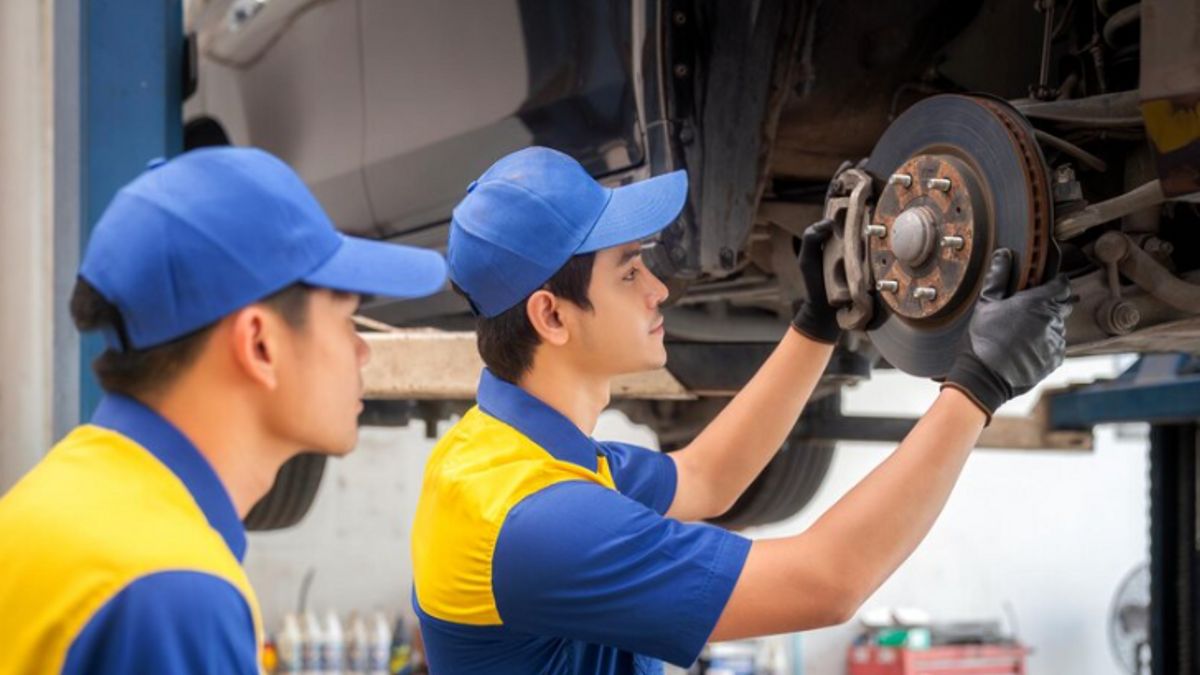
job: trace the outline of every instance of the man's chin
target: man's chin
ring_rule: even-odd
[[[358,443],[358,433],[356,428],[355,432],[346,439],[337,443],[323,444],[321,448],[316,448],[306,451],[328,456],[341,457],[349,454],[354,451]]]
[[[642,365],[635,370],[631,372],[631,374],[651,372],[665,367],[667,360],[667,355],[664,348],[658,353],[650,356],[644,361]]]

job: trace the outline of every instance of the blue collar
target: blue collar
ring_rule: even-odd
[[[484,412],[516,429],[540,446],[557,459],[572,462],[593,472],[598,470],[597,454],[598,450],[597,444],[563,415],[524,390],[497,377],[485,368],[482,373],[477,394],[477,403]]]
[[[92,424],[111,430],[127,437],[147,450],[172,471],[185,485],[205,515],[210,525],[221,534],[230,550],[240,562],[244,556],[246,548],[246,537],[244,527],[224,486],[209,463],[190,441],[169,422],[157,413],[134,399],[116,394],[106,394],[91,419]]]

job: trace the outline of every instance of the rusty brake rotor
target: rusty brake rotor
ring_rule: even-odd
[[[991,252],[1002,246],[1013,250],[1017,264],[1015,290],[1037,285],[1054,272],[1051,199],[1045,163],[1030,126],[1015,110],[999,100],[961,95],[944,95],[928,98],[912,106],[887,129],[870,156],[865,170],[886,186],[880,191],[868,237],[869,262],[882,303],[890,316],[869,336],[890,364],[912,375],[938,377],[949,371],[972,312]]]

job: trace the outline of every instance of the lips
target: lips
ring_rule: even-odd
[[[664,319],[659,319],[659,320],[650,331],[651,334],[658,333],[662,331],[664,327]]]

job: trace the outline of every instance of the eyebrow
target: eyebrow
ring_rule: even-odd
[[[353,313],[357,313],[361,308],[363,304],[363,296],[362,294],[336,290],[332,290],[334,297],[340,300],[353,300],[354,306]]]
[[[623,266],[634,259],[640,257],[642,253],[641,247],[636,248],[628,248],[622,252],[618,263],[618,267]]]

